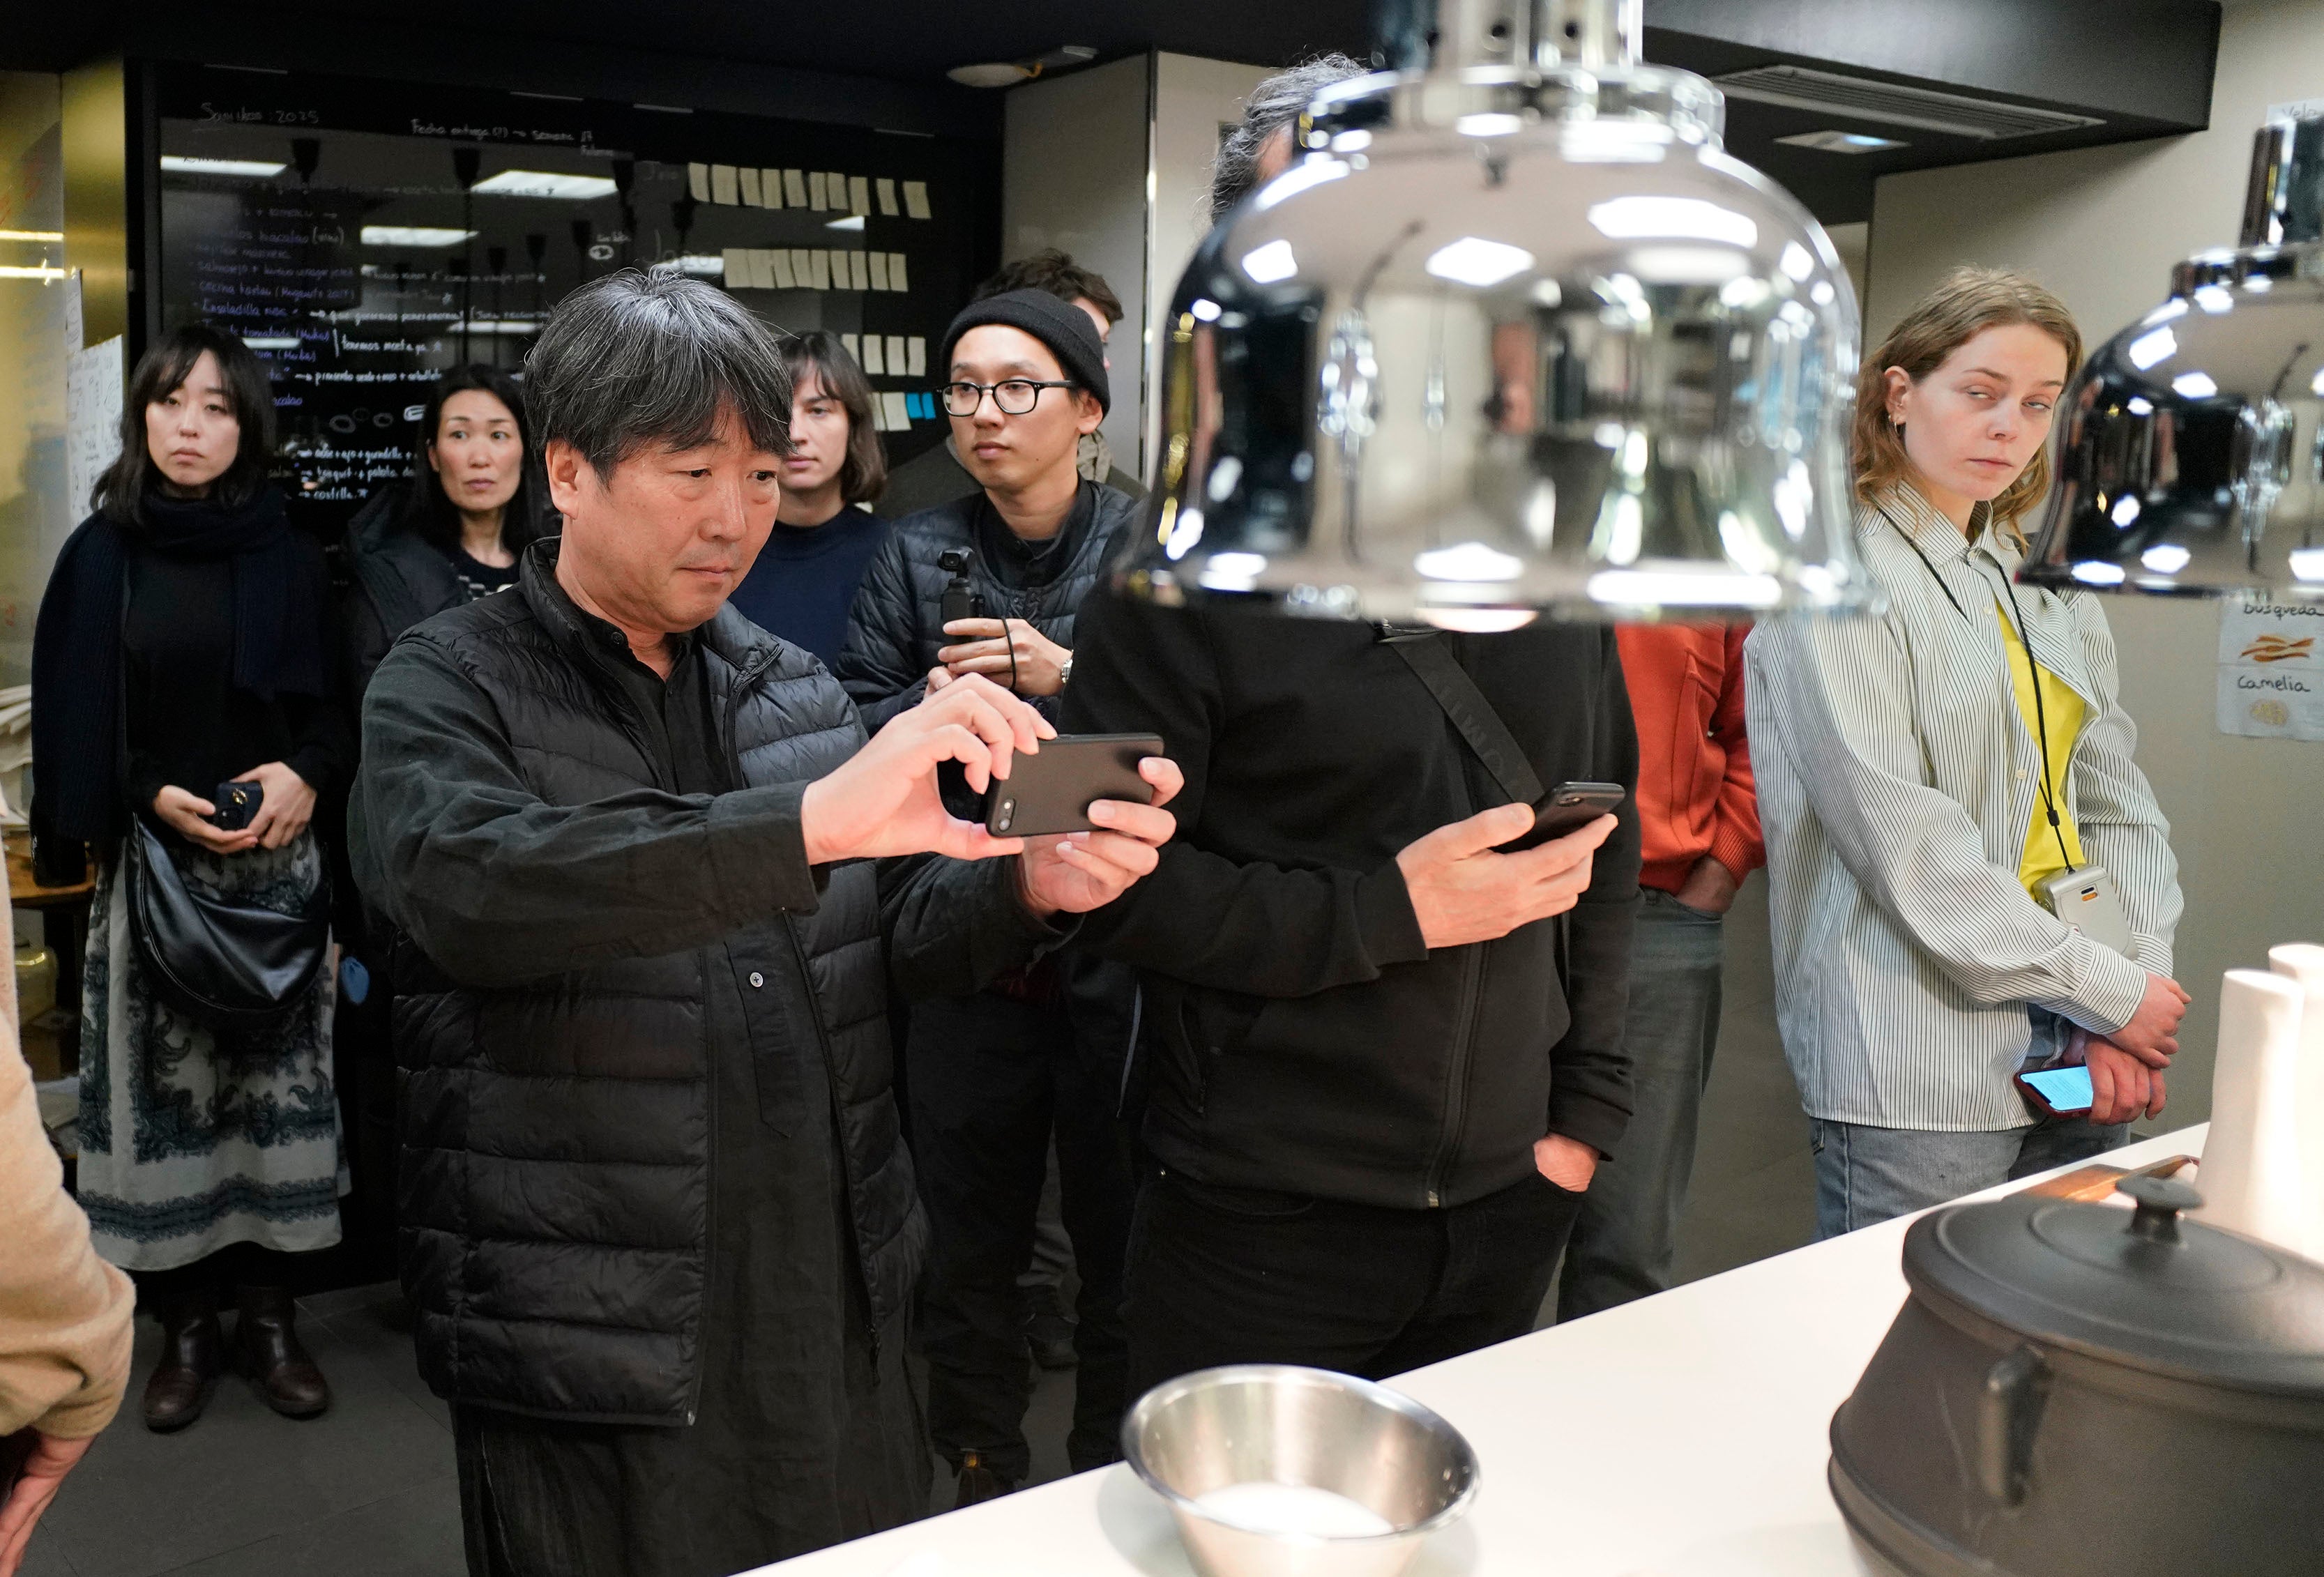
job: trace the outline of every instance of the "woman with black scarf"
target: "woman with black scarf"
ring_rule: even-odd
[[[287,1256],[336,1244],[343,1176],[330,1039],[335,982],[327,967],[303,999],[262,1031],[213,1028],[160,995],[134,940],[121,848],[134,816],[155,830],[186,885],[248,905],[300,913],[327,878],[311,820],[317,802],[346,773],[352,743],[332,692],[337,657],[320,548],[288,525],[281,495],[269,483],[273,403],[265,372],[238,337],[202,323],[165,335],[139,363],[124,407],[122,455],[96,487],[95,512],[61,549],[40,610],[33,652],[33,833],[44,864],[74,843],[94,845],[98,867],[84,974],[78,1192],[99,1252],[142,1280],[164,1324],[163,1353],[143,1397],[149,1427],[177,1429],[198,1417],[228,1358],[217,1312],[221,1285],[240,1287],[233,1356],[280,1413],[307,1417],[328,1406],[329,1391],[293,1328]],[[262,798],[245,826],[218,814],[227,783],[254,785]]]

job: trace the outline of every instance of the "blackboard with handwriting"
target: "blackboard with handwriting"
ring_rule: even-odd
[[[944,327],[999,255],[999,148],[991,142],[889,133],[761,116],[313,75],[168,65],[155,68],[160,324],[206,318],[241,336],[270,367],[293,513],[306,528],[333,538],[367,495],[409,474],[418,418],[441,372],[469,361],[515,370],[556,301],[581,282],[620,267],[670,263],[724,287],[777,327],[837,332],[865,367],[893,464],[942,440],[927,362]]]

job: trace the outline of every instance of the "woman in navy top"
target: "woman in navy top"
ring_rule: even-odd
[[[766,630],[831,663],[842,646],[857,586],[890,528],[863,506],[879,496],[886,482],[887,464],[872,417],[872,393],[862,371],[834,334],[812,330],[788,341],[785,349],[795,383],[789,431],[794,449],[783,463],[778,521],[757,559],[730,600],[734,607]]]

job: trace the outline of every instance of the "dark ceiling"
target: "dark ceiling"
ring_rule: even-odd
[[[143,0],[93,0],[66,6],[0,0],[17,13],[0,33],[0,67],[51,70],[118,52],[208,62],[272,64],[735,108],[782,102],[796,115],[997,134],[999,96],[951,86],[942,73],[962,63],[1030,57],[1068,43],[1093,46],[1102,61],[1154,49],[1273,65],[1333,49],[1361,55],[1369,49],[1374,0],[1018,0],[976,5],[948,0],[860,0],[856,5],[741,5],[729,0],[508,0],[481,8],[469,0],[153,5]],[[2104,119],[2093,128],[1987,142],[1730,99],[1729,150],[1789,187],[1828,224],[1868,217],[1875,178],[1886,172],[2187,132],[2205,121],[2218,10],[2209,0],[1646,0],[1647,58],[1713,76],[1761,64],[1806,64],[1875,80],[1950,88],[2003,102],[2070,108]],[[1829,128],[1903,136],[1908,146],[1865,156],[1782,146],[1778,137]]]

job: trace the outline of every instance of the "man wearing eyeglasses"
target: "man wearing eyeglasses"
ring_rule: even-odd
[[[920,1325],[929,1366],[929,1426],[936,1445],[958,1471],[960,1505],[1012,1489],[1030,1471],[1022,1423],[1032,1388],[1018,1277],[1027,1266],[1053,1135],[1063,1216],[1079,1275],[1076,1404],[1066,1454],[1075,1471],[1115,1461],[1127,1360],[1119,1305],[1133,1181],[1120,1100],[1132,1033],[1134,984],[1126,968],[1065,952],[1003,973],[931,975],[899,959],[897,974],[912,997],[904,1061],[908,1130],[932,1238]],[[1071,676],[1075,615],[1130,526],[1135,501],[1077,470],[1080,439],[1098,428],[1111,405],[1103,346],[1088,314],[1045,291],[1028,288],[973,302],[952,322],[937,355],[954,448],[980,491],[902,518],[864,576],[836,669],[871,729],[963,676],[981,674],[1054,718]],[[946,591],[975,599],[972,617],[945,619]],[[957,816],[978,814],[955,780],[948,804]]]

